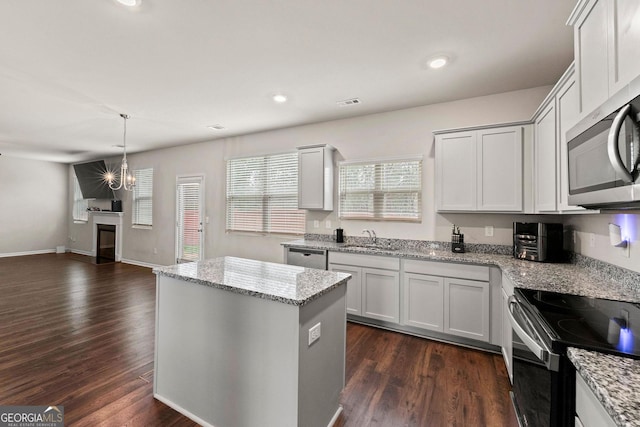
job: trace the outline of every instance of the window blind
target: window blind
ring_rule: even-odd
[[[135,182],[135,186],[133,190],[132,219],[132,224],[135,225],[152,226],[153,220],[153,214],[152,210],[153,200],[153,168],[134,170]]]
[[[226,212],[226,231],[240,231],[270,233],[303,234],[305,227],[305,211],[297,209],[298,201],[298,152],[246,158],[231,159],[227,161]]]
[[[87,212],[88,205],[88,201],[83,198],[78,179],[74,173],[73,177],[74,185],[74,192],[73,213],[72,213],[74,221],[88,221],[88,210]]]
[[[352,163],[346,162],[339,165],[339,218],[344,219],[358,219],[412,221],[417,222],[421,220],[422,203],[421,199],[422,181],[422,160],[386,160]]]

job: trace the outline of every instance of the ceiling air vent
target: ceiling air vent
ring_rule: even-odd
[[[353,99],[349,99],[336,102],[338,106],[341,107],[357,105],[361,104],[362,102],[360,99],[356,98],[351,98]]]

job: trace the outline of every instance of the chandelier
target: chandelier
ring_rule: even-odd
[[[123,151],[123,157],[120,170],[119,184],[116,184],[116,178],[113,172],[110,171],[106,173],[105,178],[112,190],[119,190],[122,188],[127,191],[132,191],[135,185],[135,177],[129,172],[128,167],[126,151],[126,124],[129,116],[125,114],[120,114],[124,121]]]

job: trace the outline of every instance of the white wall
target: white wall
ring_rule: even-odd
[[[6,256],[51,251],[66,244],[67,226],[69,212],[68,205],[65,201],[69,200],[67,166],[63,164],[17,158],[1,155],[0,160],[0,196],[2,200],[0,212],[0,256]]]
[[[565,227],[575,231],[575,242],[571,242],[575,252],[635,271],[640,273],[640,214],[637,210],[632,212],[572,215],[564,220]],[[609,222],[620,226],[623,236],[630,240],[630,246],[628,251],[624,249],[611,247],[609,237]],[[591,236],[593,233],[593,247]]]
[[[205,174],[205,207],[209,222],[205,229],[205,258],[230,255],[278,262],[282,260],[281,242],[291,238],[280,236],[261,236],[239,233],[225,234],[225,159],[230,157],[290,151],[302,145],[327,143],[337,147],[337,159],[354,159],[409,155],[422,155],[424,159],[423,219],[421,223],[342,221],[341,225],[348,235],[360,235],[362,228],[374,228],[379,236],[428,240],[448,240],[451,218],[435,214],[434,206],[434,186],[433,131],[439,129],[528,120],[551,88],[549,86],[452,102],[245,135],[208,142],[130,155],[129,162],[132,168],[154,168],[154,224],[152,230],[131,229],[131,194],[124,194],[124,215],[123,258],[153,264],[173,264],[175,257],[175,184],[177,175]],[[511,234],[498,230],[494,238],[486,238],[472,231],[471,223],[480,226],[492,224],[510,230],[513,217],[508,215],[454,215],[455,221],[469,234],[466,240],[503,244],[511,244]],[[309,212],[307,219],[307,232],[329,233],[339,225],[335,214]],[[70,223],[69,228],[75,249],[91,251],[91,241],[86,239],[83,226]],[[313,219],[332,222],[329,228],[312,229]]]

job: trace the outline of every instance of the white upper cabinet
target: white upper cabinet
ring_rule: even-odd
[[[435,142],[436,194],[437,211],[523,212],[523,126],[509,126],[507,127],[484,128],[476,130],[437,133]]]
[[[640,74],[640,1],[636,0],[606,0],[608,8],[608,42],[609,64],[609,91],[612,95]]]
[[[585,211],[582,207],[568,205],[568,155],[566,135],[567,131],[578,122],[579,114],[579,105],[578,90],[573,63],[567,70],[543,102],[534,115],[535,135],[534,142],[534,209],[536,213],[557,213]]]
[[[436,139],[435,155],[436,171],[436,198],[438,211],[471,211],[476,210],[476,167],[477,163],[476,154],[476,145],[477,137],[475,131],[438,135]]]
[[[583,6],[581,13],[573,19],[573,14],[570,20],[574,26],[574,49],[576,65],[578,76],[580,99],[580,112],[586,115],[602,104],[608,97],[608,68],[607,35],[608,31],[607,20],[607,9],[606,0],[587,0],[579,3],[576,7]]]
[[[534,170],[535,188],[534,192],[535,196],[535,208],[537,212],[555,212],[557,208],[557,145],[556,112],[555,98],[552,98],[542,111],[535,121]]]
[[[579,0],[567,23],[574,26],[574,45],[579,97],[579,109],[581,118],[589,114],[620,89],[640,74],[640,56],[637,51],[640,41],[640,3],[636,0]]]
[[[329,145],[317,145],[311,146],[299,147],[298,180],[298,209],[321,210],[329,211],[333,210],[333,199],[334,165],[333,158],[334,148]]]

